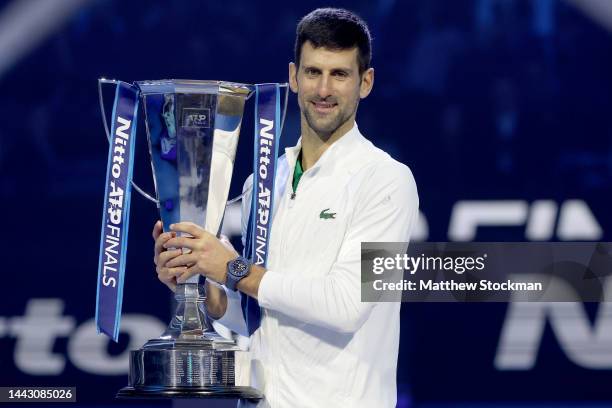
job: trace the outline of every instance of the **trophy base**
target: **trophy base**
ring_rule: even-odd
[[[235,385],[234,367],[235,359],[235,353],[240,351],[235,347],[223,341],[218,343],[214,341],[162,341],[155,339],[146,344],[142,349],[130,351],[130,370],[128,378],[128,386],[121,389],[117,394],[117,398],[161,399],[170,398],[193,398],[258,400],[263,398],[262,392],[252,387]]]
[[[123,388],[117,393],[116,398],[121,399],[160,399],[177,398],[196,399],[200,398],[207,399],[244,399],[252,401],[257,401],[263,398],[263,394],[258,390],[252,387],[244,386],[217,386],[193,387],[158,387],[136,388],[127,386]]]
[[[130,351],[128,386],[119,391],[116,398],[216,398],[257,400],[263,397],[260,391],[252,387],[235,385],[235,354],[241,352],[234,342],[220,336],[209,326],[204,307],[204,287],[195,283],[179,284],[176,293],[177,311],[168,328],[160,338],[150,340],[140,349]]]

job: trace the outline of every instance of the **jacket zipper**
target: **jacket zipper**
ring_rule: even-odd
[[[290,195],[290,199],[288,203],[288,208],[293,208],[295,201],[296,201],[297,193],[301,188],[306,180],[305,176],[307,177],[305,172],[304,172],[294,192],[293,189]],[[293,173],[290,174],[291,180],[293,179]]]

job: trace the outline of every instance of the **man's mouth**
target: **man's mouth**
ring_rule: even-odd
[[[337,105],[337,103],[326,102],[320,101],[311,101],[311,102],[314,107],[316,112],[324,114],[331,112]]]

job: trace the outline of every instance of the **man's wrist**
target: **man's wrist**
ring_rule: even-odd
[[[248,276],[251,270],[252,262],[241,256],[239,256],[232,260],[227,263],[226,274],[225,286],[233,291],[237,291],[237,284],[242,280]]]
[[[206,309],[208,316],[216,320],[223,317],[227,309],[227,296],[222,286],[215,282],[207,279],[206,282],[206,296],[205,303]]]
[[[263,277],[267,271],[265,268],[259,265],[251,264],[250,269],[248,276],[241,280],[238,284],[237,289],[255,299],[258,299],[258,293],[260,284]]]

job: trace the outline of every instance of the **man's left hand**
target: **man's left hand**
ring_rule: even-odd
[[[169,239],[164,245],[165,248],[188,248],[191,252],[180,255],[167,262],[166,266],[170,268],[183,266],[187,267],[186,271],[177,276],[177,283],[183,283],[192,276],[200,274],[220,284],[224,284],[226,280],[227,268],[227,263],[236,258],[239,254],[226,246],[216,237],[194,223],[186,222],[181,222],[170,225],[170,230],[179,233],[185,233],[192,236],[179,236]]]

